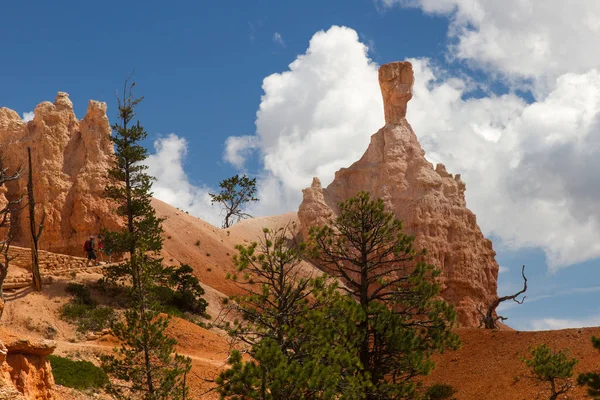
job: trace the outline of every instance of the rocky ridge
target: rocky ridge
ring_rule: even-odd
[[[362,158],[349,167],[336,172],[334,180],[327,188],[322,188],[319,178],[314,178],[311,187],[303,190],[303,201],[297,212],[305,238],[310,227],[325,223],[337,213],[337,204],[365,189],[375,198],[382,198],[387,208],[392,211],[402,220],[405,231],[415,236],[415,248],[427,248],[426,260],[441,269],[442,297],[456,307],[460,324],[464,326],[479,326],[477,307],[481,305],[485,306],[496,298],[498,267],[491,241],[485,238],[477,224],[475,215],[466,207],[465,194],[466,186],[460,176],[450,174],[442,163],[435,167],[425,159],[425,153],[406,118],[407,103],[412,97],[412,88],[414,81],[412,66],[409,62],[397,62],[380,66],[379,81],[383,96],[386,125],[373,135],[369,146]]]

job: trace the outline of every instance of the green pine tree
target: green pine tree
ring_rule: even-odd
[[[241,176],[237,175],[224,180],[219,183],[221,190],[218,194],[209,193],[211,200],[211,204],[220,203],[225,211],[225,216],[222,227],[227,228],[242,219],[251,217],[249,213],[244,212],[243,208],[247,203],[259,201],[259,199],[255,197],[256,193],[256,178],[249,178],[245,175]]]
[[[311,278],[300,267],[305,245],[293,243],[290,226],[273,231],[265,228],[262,239],[247,246],[237,245],[239,253],[234,259],[240,274],[232,277],[247,293],[234,298],[233,310],[241,315],[242,321],[236,321],[228,329],[232,337],[245,345],[252,359],[244,361],[239,352],[234,351],[229,359],[230,369],[221,373],[217,381],[219,392],[223,398],[238,399],[338,399],[360,399],[362,384],[357,374],[358,357],[351,351],[355,346],[355,326],[346,324],[342,314],[356,313],[357,309],[338,293],[334,284],[328,284],[326,277]]]
[[[573,386],[569,379],[573,374],[573,368],[578,363],[577,359],[568,357],[568,351],[559,350],[559,351],[554,350],[545,344],[541,344],[530,350],[532,358],[528,359],[523,359],[523,361],[532,371],[536,379],[542,382],[548,383],[550,391],[549,400],[554,400],[558,399],[560,395],[568,392]]]
[[[191,360],[175,353],[174,348],[176,341],[165,334],[169,319],[160,316],[157,311],[159,304],[153,299],[152,292],[156,284],[168,280],[169,270],[163,267],[162,260],[156,256],[162,245],[162,220],[157,217],[151,203],[151,189],[153,178],[145,173],[147,167],[142,163],[147,157],[147,150],[139,143],[148,136],[140,123],[132,124],[135,106],[142,100],[132,97],[132,90],[135,84],[128,85],[128,80],[124,87],[123,98],[119,100],[119,123],[113,125],[114,134],[111,138],[115,145],[115,163],[108,173],[114,184],[106,188],[106,195],[116,203],[116,214],[124,219],[125,227],[121,232],[105,232],[107,247],[127,255],[127,260],[108,269],[107,278],[122,285],[130,285],[131,306],[125,313],[124,320],[113,325],[113,332],[122,344],[115,354],[103,357],[103,368],[113,377],[126,383],[123,385],[112,384],[111,392],[120,398],[152,400],[184,398],[187,391],[183,377],[191,367]]]
[[[402,232],[402,223],[390,212],[386,211],[382,200],[372,200],[367,192],[360,192],[357,196],[339,204],[339,216],[328,226],[316,227],[311,230],[311,253],[318,265],[332,275],[341,278],[344,283],[343,289],[359,304],[360,314],[352,318],[358,330],[358,345],[356,350],[368,383],[366,399],[397,399],[416,398],[414,377],[428,374],[434,366],[429,355],[445,348],[455,348],[459,345],[458,337],[451,332],[456,317],[453,308],[437,297],[440,290],[434,279],[440,272],[432,266],[416,260],[426,252],[413,250],[413,238]]]
[[[582,373],[578,376],[577,381],[579,385],[586,385],[587,389],[588,395],[593,396],[593,400],[600,400],[600,374],[595,372],[588,372],[586,373]],[[593,336],[591,340],[594,348],[600,351],[600,338],[595,337]]]

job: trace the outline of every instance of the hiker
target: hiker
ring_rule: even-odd
[[[91,261],[94,260],[95,265],[97,266],[98,264],[96,255],[94,249],[94,239],[93,234],[84,244],[84,250],[87,254],[87,260],[86,267],[88,267]]]
[[[100,254],[101,262],[102,264],[104,262],[103,258],[104,250],[103,246],[102,237],[103,236],[99,235],[97,236],[98,242],[97,246],[98,250],[99,254]]]

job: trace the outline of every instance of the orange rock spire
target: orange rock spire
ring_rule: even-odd
[[[394,211],[397,217],[404,221],[404,230],[415,237],[415,247],[428,249],[426,260],[441,270],[442,296],[457,309],[460,323],[464,326],[478,326],[477,305],[488,305],[496,296],[498,268],[491,242],[485,238],[477,224],[475,215],[467,208],[464,194],[466,186],[459,176],[448,173],[441,163],[435,167],[425,159],[425,154],[405,117],[407,104],[412,96],[413,77],[412,66],[408,61],[383,65],[378,72],[384,102],[386,125],[371,137],[371,142],[362,158],[349,167],[336,172],[334,180],[326,189],[314,181],[312,187],[303,190],[304,198],[298,214],[304,236],[312,225],[326,223],[329,218],[337,213],[337,203],[345,200],[363,190],[369,191],[373,197],[383,199],[388,209]]]

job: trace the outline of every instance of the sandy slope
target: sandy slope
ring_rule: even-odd
[[[262,233],[263,228],[277,229],[291,223],[298,223],[297,217],[295,212],[272,217],[263,217],[244,220],[227,229],[217,228],[197,218],[175,208],[161,201],[154,199],[153,204],[159,217],[165,218],[163,225],[165,232],[165,239],[162,253],[167,263],[182,264],[189,264],[192,268],[206,290],[206,298],[210,305],[209,314],[214,317],[219,311],[220,299],[229,295],[242,293],[242,289],[230,280],[226,280],[226,274],[236,272],[232,259],[233,255],[238,252],[234,247],[238,244],[247,245],[254,241],[258,241]],[[302,263],[302,271],[308,276],[315,276],[322,272],[309,263]]]
[[[462,328],[457,330],[463,343],[462,348],[457,351],[450,351],[435,357],[436,367],[431,375],[423,380],[427,384],[442,383],[451,385],[458,390],[455,396],[458,400],[504,399],[513,400],[547,399],[549,395],[548,386],[539,384],[532,375],[520,358],[530,358],[529,348],[544,343],[555,349],[570,349],[570,356],[579,359],[579,363],[575,368],[575,377],[581,372],[593,371],[600,372],[600,353],[591,346],[591,335],[600,336],[600,328],[571,329],[552,331],[526,332],[512,331],[492,331],[474,328]],[[584,388],[575,386],[569,394],[571,399],[587,399]]]

